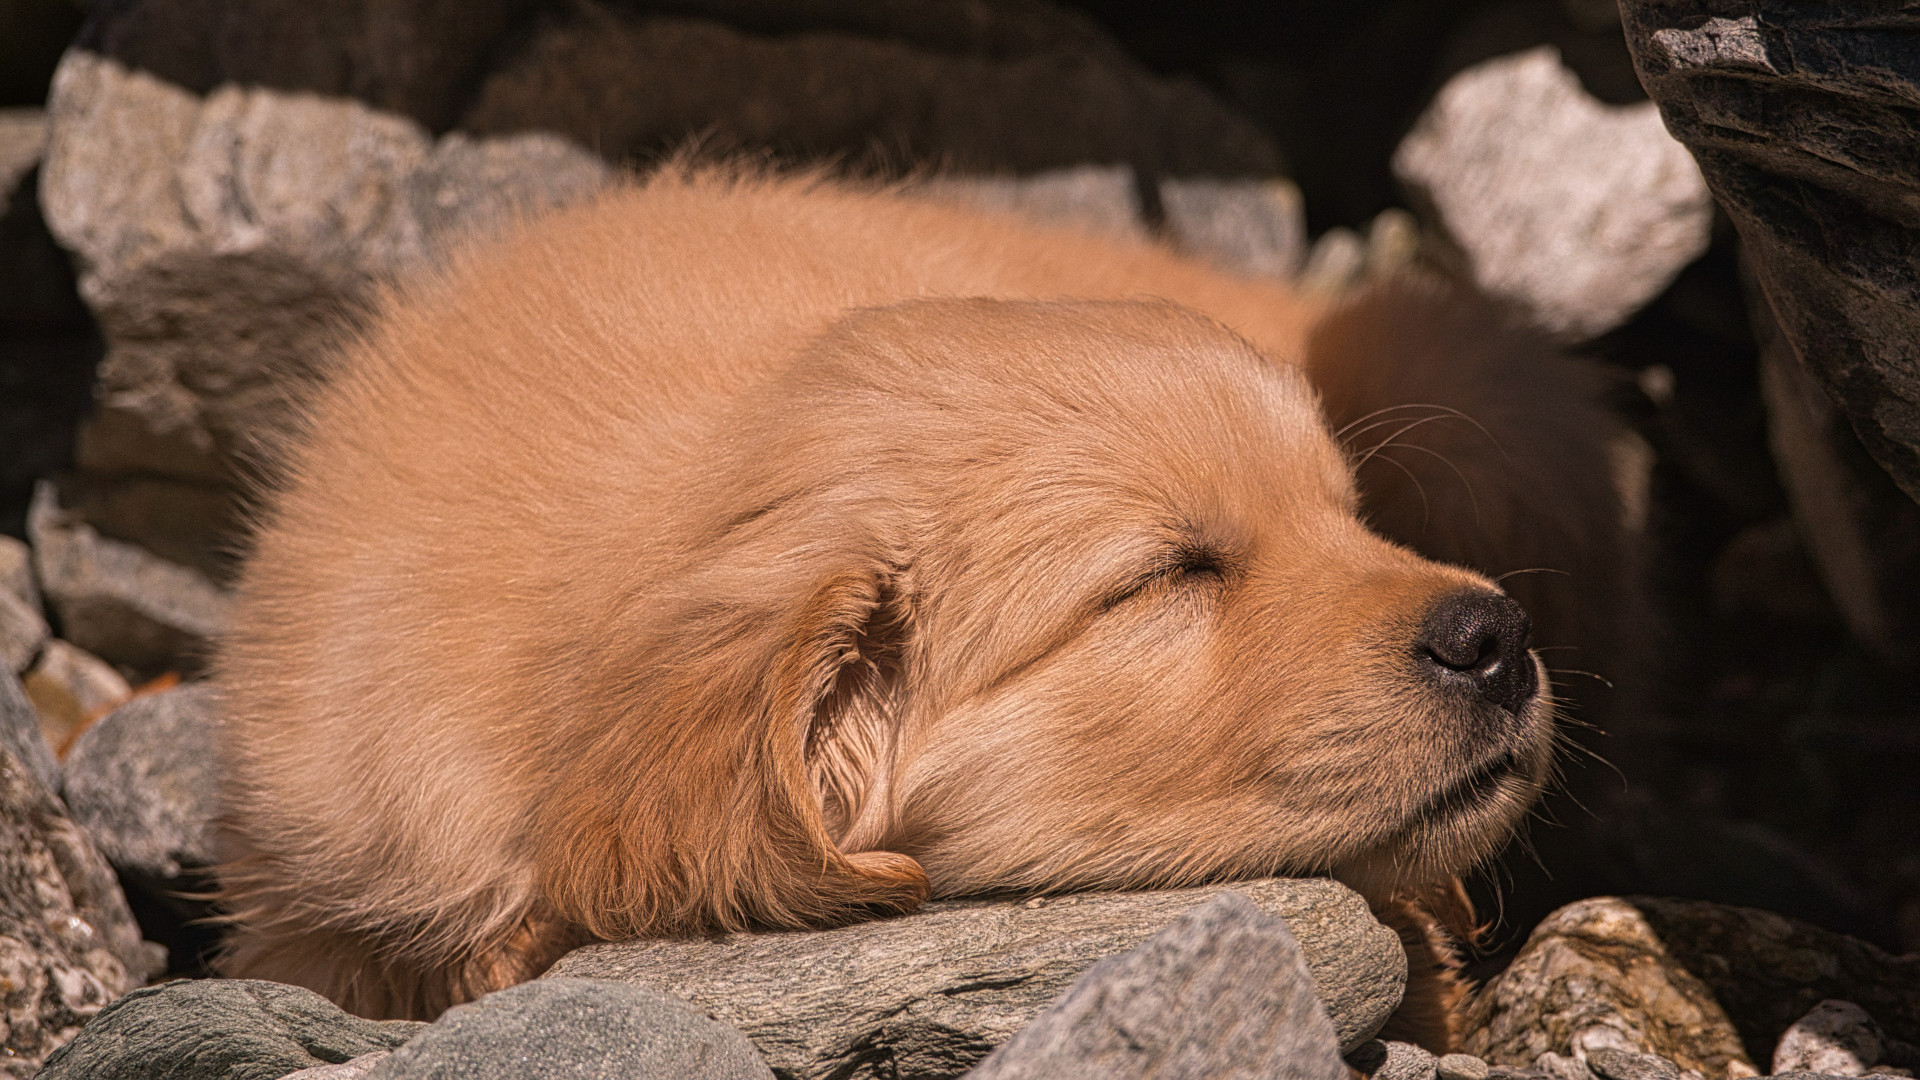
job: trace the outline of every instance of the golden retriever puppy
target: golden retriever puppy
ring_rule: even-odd
[[[1384,904],[1440,885],[1500,846],[1547,776],[1555,722],[1523,609],[1477,570],[1432,560],[1370,528],[1367,518],[1444,525],[1436,549],[1493,571],[1556,564],[1604,576],[1616,510],[1603,445],[1609,430],[1583,374],[1477,302],[1433,288],[1399,287],[1330,312],[1276,282],[1237,278],[1154,246],[1033,225],[892,192],[810,180],[671,170],[467,251],[392,297],[314,395],[257,538],[217,673],[226,705],[227,887],[238,927],[226,971],[305,984],[368,1016],[422,1016],[530,976],[582,941],[760,926],[819,927],[906,911],[930,896],[1169,885],[1284,873],[1334,873]],[[1367,505],[1354,465],[1388,434],[1422,417],[1468,492],[1406,491],[1415,508]]]

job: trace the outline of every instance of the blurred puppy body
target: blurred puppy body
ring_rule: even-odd
[[[1417,283],[1387,287],[1330,310],[1274,282],[1232,277],[1157,247],[1007,220],[928,200],[807,180],[668,172],[464,253],[436,277],[396,293],[316,395],[249,563],[218,673],[227,709],[228,887],[240,927],[226,970],[305,984],[368,1016],[421,1016],[529,976],[581,941],[759,926],[823,926],[909,909],[929,895],[1155,886],[1281,873],[1336,873],[1384,906],[1436,887],[1500,846],[1547,776],[1555,723],[1523,611],[1486,575],[1551,565],[1600,590],[1621,574],[1618,505],[1590,378],[1480,302]],[[1608,633],[1568,598],[1523,577],[1547,638],[1593,642]],[[1408,477],[1379,470],[1409,445],[1447,463],[1400,462]]]

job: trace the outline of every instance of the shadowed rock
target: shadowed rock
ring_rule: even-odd
[[[779,1075],[790,1077],[958,1076],[1025,1026],[1096,961],[1136,947],[1176,918],[1219,892],[1218,887],[1129,893],[1085,894],[1016,902],[940,902],[914,915],[819,932],[732,934],[709,940],[645,940],[588,946],[563,957],[549,975],[616,979],[648,984],[686,999],[745,1032]],[[1406,981],[1405,955],[1396,934],[1376,922],[1359,895],[1326,879],[1275,879],[1233,885],[1260,910],[1287,920],[1343,1047],[1354,1047],[1372,1037],[1400,1001]]]
[[[969,1080],[1147,1080],[1342,1080],[1347,1074],[1331,1022],[1316,994],[1315,983],[1285,922],[1265,913],[1238,893],[1228,892],[1187,913],[1131,951],[1097,962],[1040,1016],[966,1075]]]

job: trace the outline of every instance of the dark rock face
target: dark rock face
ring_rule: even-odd
[[[0,1076],[24,1079],[113,999],[139,985],[158,964],[157,950],[144,944],[112,872],[42,782],[7,749],[0,744]],[[0,670],[0,695],[20,696],[11,673]]]
[[[1786,340],[1846,414],[1865,446],[1909,495],[1920,501],[1920,57],[1911,46],[1920,14],[1865,2],[1795,4],[1780,0],[1622,0],[1626,35],[1642,80],[1672,131],[1693,153],[1717,198],[1738,226]]]
[[[74,743],[66,758],[64,796],[72,814],[115,868],[161,879],[179,878],[184,868],[211,865],[214,860],[213,824],[218,805],[215,734],[209,685],[197,683],[134,699],[86,729]]]
[[[744,1032],[782,1077],[956,1076],[1020,1031],[1095,962],[1136,947],[1194,906],[1210,899],[1218,889],[1198,888],[1129,893],[1084,894],[1017,902],[941,902],[908,916],[820,932],[731,934],[710,940],[645,940],[587,946],[559,960],[548,976],[603,978],[639,983],[677,994]],[[1375,1034],[1401,1000],[1406,978],[1405,953],[1395,933],[1376,922],[1357,893],[1325,879],[1272,879],[1233,886],[1261,910],[1287,921],[1343,1047],[1355,1047]]]
[[[540,980],[516,986],[453,1009],[377,1064],[367,1074],[369,1080],[460,1080],[471,1077],[513,1077],[542,1080],[582,1077],[658,1077],[679,1080],[772,1080],[766,1064],[742,1034],[713,1020],[683,1000],[650,988],[608,981],[569,978]]]
[[[1299,949],[1284,922],[1259,910],[1243,896],[1229,891],[1187,913],[1134,950],[1096,963],[1040,1016],[966,1075],[971,1080],[1206,1078],[1221,1080],[1339,1080],[1346,1075],[1335,1033]]]
[[[426,1025],[411,1021],[376,1022],[353,1017],[311,991],[282,984],[248,980],[176,981],[131,992],[100,1012],[72,1042],[51,1058],[38,1076],[50,1080],[141,1080],[162,1076],[178,1080],[276,1080],[301,1069],[336,1063],[396,1048]]]

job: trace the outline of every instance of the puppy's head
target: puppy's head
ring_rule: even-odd
[[[1553,722],[1523,611],[1480,575],[1427,561],[1370,533],[1358,516],[1351,469],[1300,372],[1265,359],[1220,325],[1168,304],[919,301],[848,317],[730,422],[709,485],[690,500],[684,565],[661,625],[694,706],[665,704],[729,734],[726,775],[700,776],[715,798],[742,807],[741,783],[772,785],[781,821],[769,831],[749,809],[713,826],[797,838],[786,896],[805,891],[806,867],[868,867],[897,876],[905,855],[920,863],[937,894],[1168,884],[1273,873],[1333,871],[1374,896],[1437,879],[1493,852],[1535,796],[1548,766]],[[665,830],[664,810],[629,807],[613,817]]]

